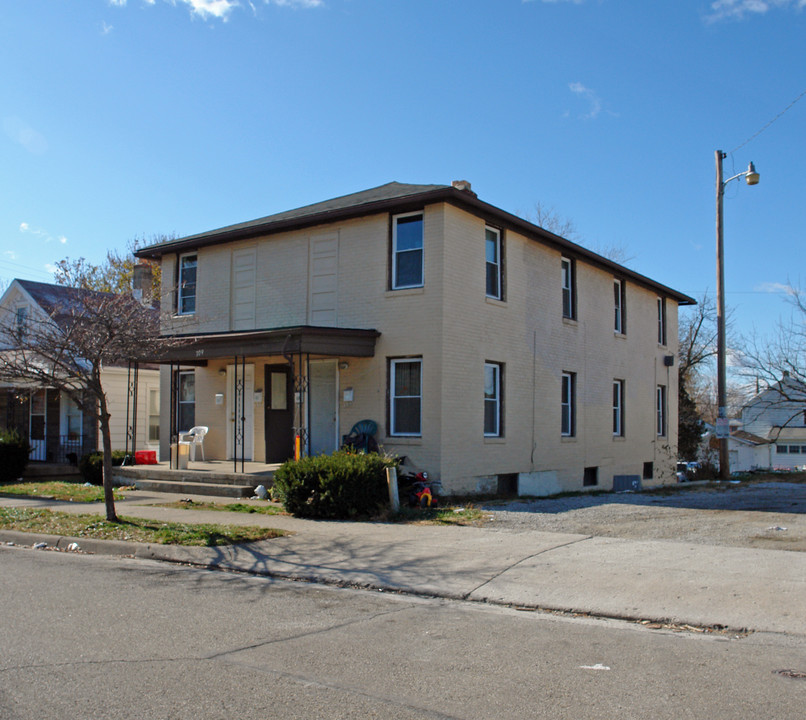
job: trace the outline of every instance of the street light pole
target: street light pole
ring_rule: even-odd
[[[727,416],[726,344],[725,285],[723,223],[723,206],[724,188],[730,181],[744,176],[748,185],[759,184],[759,175],[751,162],[747,170],[723,181],[722,159],[727,156],[720,149],[715,152],[716,162],[716,225],[717,301],[717,400],[718,414],[716,427],[719,444],[719,478],[726,481],[730,477],[729,456],[729,420]]]

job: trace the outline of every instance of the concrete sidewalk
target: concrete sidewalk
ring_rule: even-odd
[[[142,494],[116,504],[121,515],[169,521],[269,526],[290,531],[287,537],[235,547],[203,548],[76,540],[83,551],[125,555],[236,570],[261,575],[545,609],[585,613],[609,617],[806,635],[806,553],[701,545],[664,541],[641,541],[540,532],[511,533],[468,527],[312,521],[288,517],[152,507],[150,503],[171,501],[171,496]],[[0,498],[0,504],[47,507],[76,513],[103,512],[102,505],[80,505],[37,500]],[[0,540],[30,545],[40,540],[64,549],[72,539],[0,531]]]

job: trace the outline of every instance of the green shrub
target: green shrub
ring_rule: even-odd
[[[284,463],[275,473],[272,497],[282,503],[287,511],[298,517],[340,519],[348,519],[372,515],[389,502],[385,471],[394,461],[374,453],[367,454],[339,451],[329,455],[321,455]]]
[[[99,451],[95,451],[86,454],[81,457],[78,463],[78,469],[85,481],[95,485],[103,485],[103,452]],[[118,466],[122,465],[124,460],[127,456],[124,450],[112,450],[112,466]]]
[[[11,482],[21,478],[28,463],[31,447],[26,440],[22,439],[16,431],[12,430],[0,431],[0,482]]]

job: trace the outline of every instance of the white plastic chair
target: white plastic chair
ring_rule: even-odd
[[[181,434],[179,438],[179,442],[188,442],[189,444],[190,460],[195,462],[195,450],[197,446],[201,449],[202,458],[203,462],[205,460],[203,446],[204,438],[210,429],[206,426],[195,426],[185,433]]]

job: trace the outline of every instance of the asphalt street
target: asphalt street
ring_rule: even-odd
[[[777,633],[746,634],[678,632],[619,621],[555,615],[486,604],[326,586],[121,557],[85,555],[0,545],[0,638],[0,716],[5,720],[159,720],[329,718],[504,718],[725,718],[801,719],[806,701],[806,682],[792,672],[806,669],[803,637]]]

